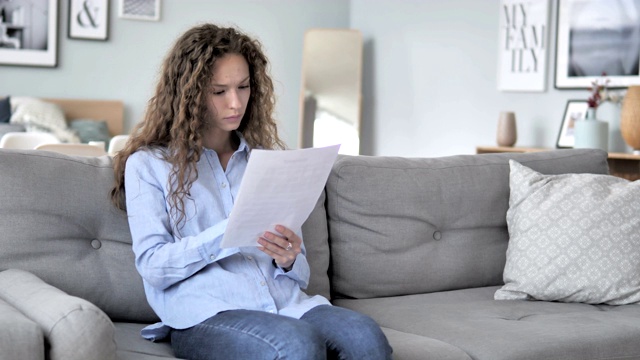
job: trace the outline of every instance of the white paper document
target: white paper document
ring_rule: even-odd
[[[280,224],[297,232],[313,209],[325,185],[338,153],[339,145],[327,146],[329,147],[294,150],[252,150],[221,244],[222,248],[249,246],[258,246],[258,238],[267,230],[276,233],[275,226]]]

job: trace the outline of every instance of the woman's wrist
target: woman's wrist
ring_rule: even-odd
[[[291,264],[291,265],[287,267],[283,267],[277,264],[274,258],[272,261],[272,263],[274,267],[282,269],[284,272],[288,272],[291,271],[295,263],[295,259]]]

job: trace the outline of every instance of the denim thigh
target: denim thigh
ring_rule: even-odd
[[[326,350],[325,343],[320,333],[310,323],[296,319],[260,311],[242,310],[233,310],[220,313],[193,327],[181,330],[171,330],[171,345],[178,357],[194,360],[206,359],[210,360],[217,359],[254,359],[258,360],[277,359],[326,359]]]

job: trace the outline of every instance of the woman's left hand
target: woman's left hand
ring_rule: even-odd
[[[281,225],[277,225],[274,229],[279,233],[277,234],[267,231],[258,239],[258,243],[261,245],[260,250],[264,252],[275,260],[276,265],[288,271],[291,269],[297,256],[301,251],[301,246],[302,240],[295,232]]]

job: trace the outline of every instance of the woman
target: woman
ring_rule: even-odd
[[[276,226],[276,232],[266,231],[258,240],[260,247],[220,248],[220,242],[252,148],[283,149],[274,118],[274,90],[268,71],[268,62],[258,42],[234,29],[206,24],[192,28],[179,38],[165,59],[155,93],[149,102],[144,121],[138,125],[126,147],[114,159],[116,182],[111,195],[114,203],[128,214],[137,268],[143,279],[148,301],[162,322],[143,329],[142,336],[152,340],[159,340],[169,336],[176,356],[192,359],[323,359],[328,356],[350,359],[390,359],[391,348],[379,327],[371,318],[349,310],[331,306],[327,299],[320,296],[307,296],[302,290],[308,283],[309,269],[302,240],[293,229]]]

